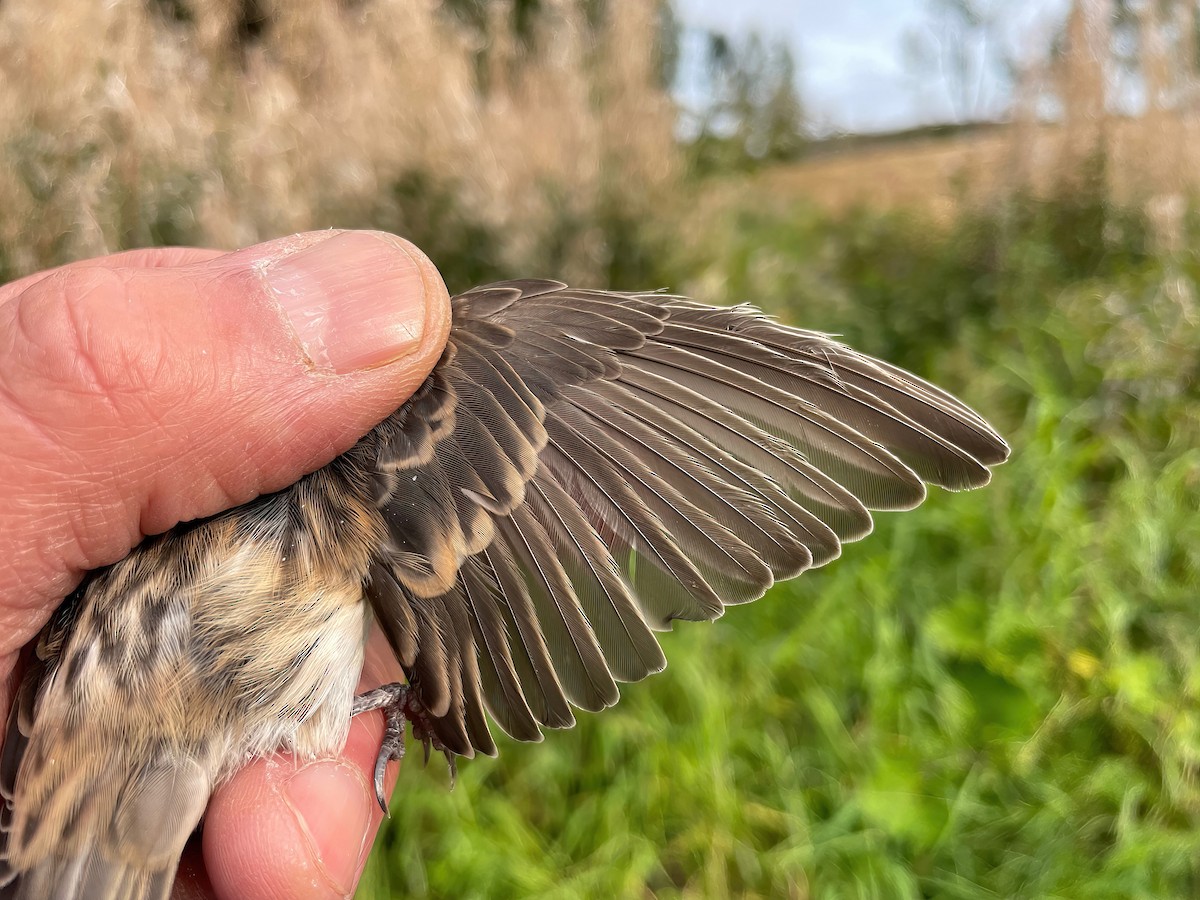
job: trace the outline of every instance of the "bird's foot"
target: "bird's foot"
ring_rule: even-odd
[[[444,747],[434,734],[429,716],[409,684],[389,683],[355,697],[351,711],[351,716],[377,709],[383,710],[385,718],[385,728],[374,770],[374,785],[378,803],[386,815],[389,811],[384,789],[384,779],[388,762],[392,760],[402,760],[405,755],[405,720],[413,722],[413,734],[424,746],[424,758],[427,765],[432,748],[444,752],[448,761],[452,788],[456,777],[455,756]]]

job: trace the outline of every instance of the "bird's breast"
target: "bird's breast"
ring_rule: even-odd
[[[116,739],[173,746],[218,763],[217,780],[251,756],[292,748],[303,757],[335,752],[345,742],[354,690],[361,670],[367,618],[362,586],[368,564],[369,510],[327,477],[310,478],[290,489],[210,520],[162,536],[91,580],[80,598],[77,621],[64,642],[53,689],[45,694],[46,719],[90,718]]]

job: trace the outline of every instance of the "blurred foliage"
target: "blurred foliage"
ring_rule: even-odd
[[[333,206],[321,215],[336,227],[381,229],[406,236],[436,262],[452,294],[489,281],[531,276],[568,278],[577,261],[584,258],[598,283],[634,289],[666,285],[663,261],[672,257],[662,223],[647,218],[642,204],[632,203],[622,190],[601,191],[595,206],[581,214],[559,185],[549,181],[541,186],[548,215],[544,222],[530,222],[527,236],[532,248],[527,254],[540,261],[536,273],[505,258],[503,236],[473,216],[455,181],[416,169],[398,178],[375,202],[361,209]]]
[[[493,31],[498,27],[504,27],[516,38],[524,53],[531,54],[545,48],[538,45],[554,38],[538,31],[539,18],[547,16],[549,4],[544,0],[511,0],[506,4],[498,4],[491,0],[442,0],[441,8],[468,28],[477,38],[479,59],[478,72],[486,80],[486,58],[489,47],[495,38]],[[679,53],[679,23],[670,0],[655,0],[655,47],[657,58],[657,78],[659,86],[667,89],[674,81]],[[585,21],[594,35],[601,33],[609,12],[610,0],[577,0]]]
[[[513,276],[502,261],[501,242],[496,232],[474,218],[464,206],[459,186],[453,181],[422,170],[413,170],[398,177],[372,206],[353,218],[344,210],[332,209],[326,213],[329,221],[338,223],[338,227],[359,227],[379,229],[405,236],[436,261],[451,291],[461,291],[478,284]]]
[[[966,211],[947,228],[906,213],[830,215],[795,205],[748,202],[704,226],[708,241],[664,256],[664,270],[636,272],[642,283],[680,284],[686,272],[716,301],[753,300],[788,320],[833,332],[960,391],[1007,434],[1015,452],[987,489],[953,498],[937,492],[918,513],[879,516],[877,532],[826,569],[813,572],[711,626],[685,626],[665,637],[669,669],[644,685],[626,686],[620,706],[534,746],[502,745],[500,760],[464,762],[452,793],[443,764],[406,768],[360,896],[553,897],[1194,897],[1200,890],[1200,577],[1200,390],[1200,259],[1155,254],[1139,211],[1114,207],[1075,180],[1073,189],[1041,200],[1017,195],[1000,208]]]
[[[694,171],[700,175],[757,168],[763,164],[798,159],[806,148],[805,115],[799,94],[795,60],[788,44],[782,40],[771,42],[754,32],[739,41],[719,33],[708,33],[707,38],[705,95],[712,99],[687,122],[690,161]]]

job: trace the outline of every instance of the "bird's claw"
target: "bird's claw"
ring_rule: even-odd
[[[402,760],[405,755],[405,721],[412,721],[414,737],[421,741],[424,747],[425,764],[429,761],[431,749],[439,749],[447,756],[452,789],[456,778],[456,766],[453,754],[444,748],[434,734],[427,713],[409,684],[389,683],[355,697],[351,711],[351,716],[377,709],[383,710],[385,718],[385,729],[374,769],[374,784],[377,800],[385,815],[389,814],[384,785],[387,763],[393,760]]]

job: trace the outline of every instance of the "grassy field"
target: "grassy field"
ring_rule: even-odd
[[[837,561],[708,626],[683,626],[665,638],[670,665],[664,675],[624,689],[619,707],[534,746],[502,745],[500,759],[465,762],[452,793],[442,763],[405,770],[360,897],[1145,897],[1193,897],[1200,891],[1200,609],[1196,597],[1200,567],[1200,408],[1197,388],[1200,261],[1152,253],[1141,216],[1077,192],[1051,201],[1013,200],[984,214],[965,212],[947,229],[912,213],[830,215],[795,202],[735,210],[705,223],[706,241],[675,255],[659,278],[719,301],[752,299],[787,319],[832,332],[949,385],[986,413],[1010,440],[1014,454],[986,490],[959,496],[936,492],[918,512],[880,516],[877,532]]]
[[[1017,120],[1013,123],[967,127],[949,134],[935,128],[872,138],[854,137],[817,146],[809,158],[798,164],[773,167],[750,178],[753,188],[764,196],[802,197],[831,212],[842,213],[864,206],[876,209],[920,209],[945,224],[962,208],[1003,201],[1017,184],[1042,197],[1054,194],[1071,150],[1072,130],[1060,124]],[[1111,117],[1095,125],[1105,147],[1107,166],[1105,190],[1120,202],[1136,202],[1158,192],[1200,190],[1200,168],[1196,164],[1196,147],[1200,145],[1200,112],[1191,110],[1141,118]]]

